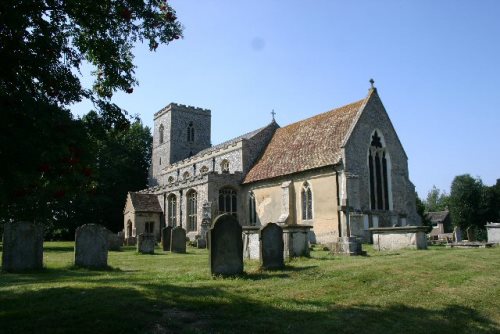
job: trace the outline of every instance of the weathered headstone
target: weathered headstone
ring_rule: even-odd
[[[170,251],[171,235],[172,231],[172,227],[170,226],[166,226],[166,227],[162,229],[161,238],[161,242],[163,251]]]
[[[90,268],[103,268],[107,267],[108,249],[108,230],[102,226],[97,224],[86,224],[77,228],[75,232],[75,265]]]
[[[3,243],[2,264],[2,270],[10,272],[14,272],[26,270],[31,270],[42,269],[43,265],[43,227],[29,222],[17,222],[13,223],[6,223],[4,226]]]
[[[136,237],[129,237],[125,239],[125,245],[130,246],[135,246],[136,244]]]
[[[470,226],[466,229],[467,237],[469,242],[476,241],[475,228],[471,226]]]
[[[120,242],[120,244],[122,247],[125,243],[125,233],[122,231],[121,231],[117,233],[118,238]]]
[[[137,250],[139,253],[146,254],[154,254],[155,243],[156,243],[154,234],[149,234],[143,233],[145,234],[139,234],[137,241]]]
[[[491,223],[487,223],[486,227],[487,233],[487,237],[488,243],[500,244],[500,223],[489,222]]]
[[[108,250],[113,251],[121,251],[122,241],[119,237],[118,234],[116,234],[108,230],[107,229],[108,236],[107,234],[108,240]]]
[[[182,227],[178,226],[174,228],[173,227],[171,234],[171,252],[176,253],[185,253],[186,251],[186,232]]]
[[[260,256],[261,266],[266,269],[278,269],[284,267],[284,252],[283,231],[281,227],[276,224],[272,223],[268,223],[267,225],[261,228],[259,233],[260,245]]]
[[[207,234],[209,230],[210,226],[210,221],[206,219],[203,219],[200,228],[200,234],[198,239],[196,240],[197,244],[197,248],[206,248],[207,246]]]
[[[454,226],[453,236],[454,242],[461,242],[462,240],[462,234],[461,230],[457,225],[455,228]]]
[[[223,214],[216,218],[209,232],[209,262],[212,275],[237,275],[243,273],[243,251],[242,228],[236,218],[230,214]]]

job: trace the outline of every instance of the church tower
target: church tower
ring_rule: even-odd
[[[154,116],[153,148],[152,153],[152,176],[151,185],[156,185],[161,170],[173,163],[180,161],[196,154],[202,150],[211,147],[211,110],[205,109],[173,103],[170,104],[158,112]]]

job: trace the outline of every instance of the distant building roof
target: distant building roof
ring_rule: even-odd
[[[440,223],[444,222],[449,215],[449,211],[445,210],[446,211],[431,212],[427,212],[426,215],[431,221],[433,223]]]
[[[134,192],[129,192],[129,193],[134,211],[139,212],[161,212],[163,211],[158,200],[157,195],[140,193]]]
[[[312,169],[337,164],[343,155],[341,149],[344,140],[355,120],[358,112],[366,100],[366,98],[358,101],[292,124],[281,128],[277,129],[274,135],[261,158],[247,174],[243,183],[248,183],[281,176]]]

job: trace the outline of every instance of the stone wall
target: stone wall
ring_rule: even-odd
[[[315,170],[299,173],[292,175],[287,178],[278,178],[274,180],[257,182],[253,184],[246,185],[242,190],[247,197],[250,190],[254,193],[256,202],[257,218],[257,225],[262,226],[269,222],[278,222],[282,213],[282,200],[283,190],[282,185],[284,181],[291,181],[290,195],[292,204],[290,208],[291,211],[289,224],[295,224],[310,225],[313,227],[309,236],[311,242],[316,243],[330,243],[336,240],[339,235],[338,226],[339,226],[337,210],[337,189],[335,172],[332,167],[328,167]],[[309,183],[312,192],[313,220],[302,220],[302,205],[301,192],[305,181]]]
[[[394,223],[392,219],[393,215],[389,215],[385,212],[377,212],[370,207],[370,190],[368,160],[368,152],[372,137],[375,129],[381,138],[389,156],[388,172],[389,176],[389,196],[390,210],[398,216],[399,222],[404,217],[409,225],[415,225],[420,224],[415,205],[415,193],[414,186],[409,179],[407,157],[405,152],[382,103],[375,92],[368,101],[365,108],[345,145],[343,155],[344,169],[345,173],[357,175],[356,185],[358,198],[349,198],[351,203],[355,204],[355,209],[380,215],[379,226],[390,226]],[[350,194],[357,193],[351,189]]]

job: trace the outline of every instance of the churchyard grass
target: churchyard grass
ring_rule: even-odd
[[[489,249],[449,249],[434,246],[424,251],[409,250],[379,253],[364,245],[369,255],[361,257],[332,256],[317,246],[311,253],[311,258],[302,258],[287,262],[284,270],[260,271],[258,261],[245,261],[245,274],[232,278],[212,278],[209,273],[207,250],[200,250],[188,247],[186,254],[173,254],[164,252],[157,246],[155,255],[137,254],[134,247],[126,247],[120,252],[109,252],[108,270],[90,270],[73,267],[73,242],[45,242],[44,247],[44,271],[19,274],[0,273],[0,333],[261,333],[500,333],[500,247]]]

